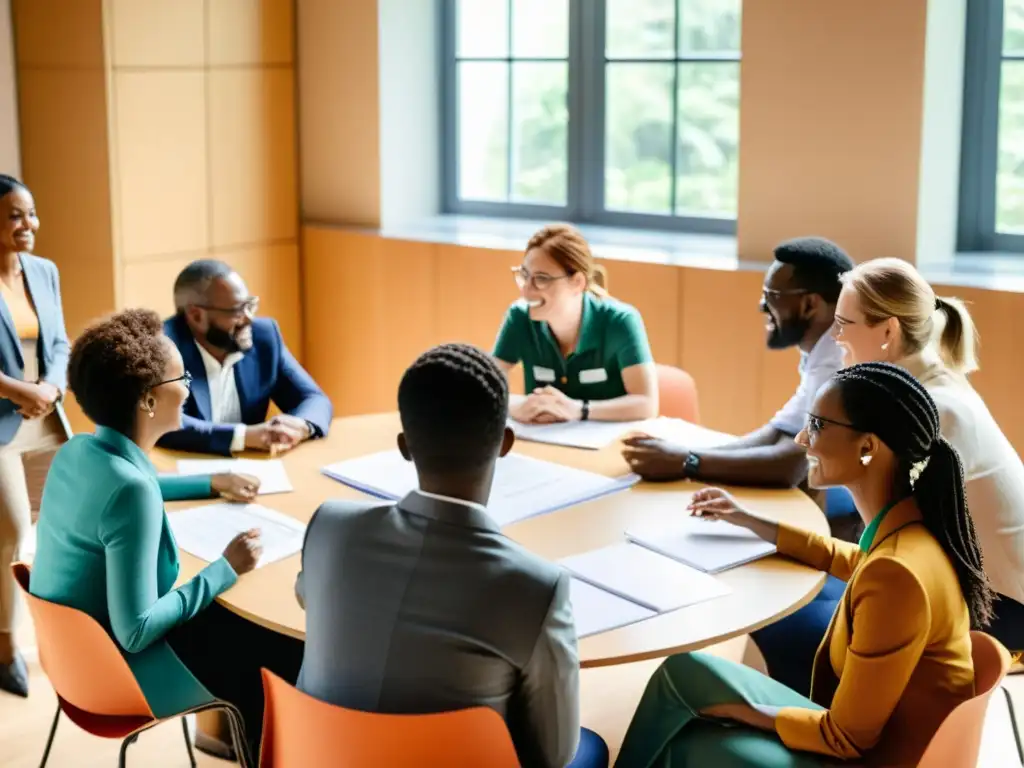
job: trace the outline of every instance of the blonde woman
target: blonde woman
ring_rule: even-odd
[[[953,444],[963,461],[968,501],[983,551],[985,571],[999,597],[994,609],[995,619],[988,631],[1014,651],[1024,650],[1024,464],[966,377],[978,367],[976,355],[977,332],[963,301],[953,298],[939,297],[913,266],[899,259],[879,259],[863,263],[842,278],[844,284],[837,307],[834,335],[843,352],[846,365],[875,361],[893,362],[909,371],[926,387],[939,408],[943,436]]]

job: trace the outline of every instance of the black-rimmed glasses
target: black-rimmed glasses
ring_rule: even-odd
[[[523,267],[511,267],[517,286],[522,290],[528,283],[536,290],[542,291],[548,288],[553,282],[558,280],[567,279],[570,275],[563,275],[555,276],[544,273],[539,273],[533,274]]]
[[[193,378],[190,372],[185,371],[183,375],[178,377],[161,381],[154,385],[153,388],[163,385],[181,382],[184,384],[187,389],[190,389]]]
[[[857,427],[850,423],[831,419],[814,414],[808,413],[806,425],[809,435],[817,435],[823,430],[825,425],[829,424],[853,430],[858,431]]]
[[[788,296],[805,295],[811,292],[806,289],[778,289],[762,288],[762,299],[766,301],[770,299],[776,299]]]
[[[208,305],[194,305],[207,311],[238,316],[244,314],[253,317],[258,310],[260,301],[259,297],[250,297],[243,302],[233,307],[219,307]]]

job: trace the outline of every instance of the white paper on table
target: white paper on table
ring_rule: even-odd
[[[639,479],[634,475],[614,478],[516,454],[510,454],[498,460],[490,498],[487,508],[489,515],[501,526],[570,506],[630,487]],[[322,468],[323,474],[366,493],[387,499],[398,500],[419,486],[413,463],[406,461],[396,449],[336,463]]]
[[[624,534],[630,541],[707,573],[718,573],[776,553],[776,546],[762,539],[747,529],[722,521],[713,521],[688,515],[684,515],[668,523],[629,527]]]
[[[225,548],[237,534],[255,528],[260,529],[263,551],[258,566],[266,565],[298,553],[302,548],[306,526],[300,522],[279,512],[260,505],[222,502],[192,508],[167,514],[171,528],[179,548],[207,562],[213,562],[221,557]]]
[[[558,562],[579,579],[659,613],[673,610],[730,594],[732,589],[716,578],[646,548],[630,543],[621,543],[562,559]]]
[[[658,615],[654,611],[573,577],[570,581],[570,597],[577,635],[580,638],[625,626]]]
[[[702,450],[719,447],[735,441],[736,437],[729,434],[715,431],[680,419],[664,418],[659,418],[646,423],[638,431],[644,432],[653,437],[661,438],[670,442],[679,444],[690,450]]]
[[[279,459],[182,459],[177,462],[178,473],[182,475],[193,475],[227,473],[245,474],[257,477],[260,481],[259,495],[285,493],[294,491],[283,462]]]
[[[508,425],[521,440],[592,450],[598,450],[607,446],[629,432],[646,432],[648,428],[655,420],[627,422],[578,421],[549,424],[525,424],[509,419]]]

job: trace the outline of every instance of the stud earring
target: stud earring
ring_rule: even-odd
[[[152,409],[147,409],[148,416],[149,418],[153,418],[155,417],[155,413]]]
[[[866,467],[871,463],[872,459],[872,455],[865,455],[860,458],[862,465]]]
[[[889,342],[885,342],[887,343],[882,344],[881,348],[884,352],[885,351],[887,350],[889,346]]]

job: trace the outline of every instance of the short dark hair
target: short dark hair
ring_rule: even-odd
[[[155,312],[145,309],[128,309],[97,322],[86,329],[75,341],[71,349],[68,371],[69,386],[86,415],[96,424],[110,428],[128,436],[132,433],[142,397],[163,379],[168,361],[166,346],[162,342],[162,322]]]
[[[212,282],[219,278],[226,278],[235,271],[225,262],[213,259],[200,259],[192,262],[183,269],[176,279],[174,285],[174,298],[176,310],[180,312],[184,310],[187,305],[203,298]]]
[[[893,451],[899,462],[897,480],[903,487],[897,491],[912,492],[927,529],[938,541],[953,566],[969,611],[972,628],[981,629],[991,622],[994,594],[984,573],[981,548],[967,503],[962,463],[957,451],[941,434],[940,418],[935,402],[922,384],[904,368],[886,363],[864,363],[841,370],[833,375],[847,419],[858,431],[874,434]]]
[[[15,177],[5,174],[0,174],[0,199],[16,189],[22,189],[26,191],[29,191],[27,186]]]
[[[507,421],[509,395],[507,380],[490,355],[475,347],[462,344],[446,344],[434,348],[420,356],[405,372],[398,388],[398,405],[407,446],[418,469],[441,474],[451,474],[482,469],[495,459],[502,441]]]
[[[779,262],[793,266],[793,282],[796,287],[821,296],[828,304],[836,304],[841,290],[840,276],[854,268],[854,262],[842,248],[833,242],[821,237],[802,237],[789,240],[779,244],[774,251],[774,257]]]

